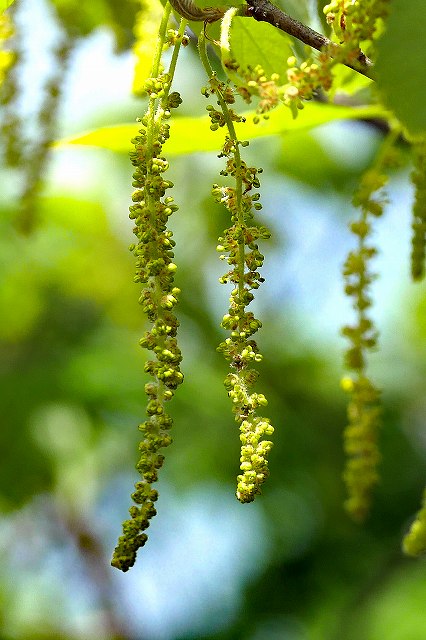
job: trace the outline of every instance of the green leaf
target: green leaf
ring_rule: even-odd
[[[426,84],[424,80],[424,71],[426,67],[426,49],[425,44],[426,22],[425,0],[393,0],[390,4],[391,10],[385,33],[378,42],[378,56],[376,65],[377,83],[386,106],[394,112],[396,116],[407,128],[411,134],[421,134],[426,132],[426,111],[424,107],[426,100]]]
[[[255,21],[246,17],[235,16],[231,21],[227,35],[229,47],[228,58],[236,62],[242,71],[260,66],[267,77],[277,73],[285,82],[288,56],[294,55],[287,35],[267,23]]]
[[[246,119],[246,123],[236,123],[237,134],[241,140],[247,140],[274,135],[279,135],[311,128],[336,120],[349,119],[367,119],[372,118],[387,119],[391,116],[381,106],[351,107],[321,104],[312,102],[307,104],[303,111],[296,120],[293,119],[290,110],[283,105],[271,112],[268,120],[261,119],[258,125],[253,123],[254,111],[250,111],[243,114]],[[199,117],[177,117],[170,120],[170,137],[165,146],[165,151],[168,156],[208,151],[218,151],[223,141],[224,131],[219,130],[214,132],[209,129],[210,123],[208,115]],[[130,140],[136,135],[140,126],[137,122],[133,124],[121,124],[100,128],[55,142],[55,148],[61,148],[71,145],[78,145],[98,147],[121,153],[128,153],[131,148]]]

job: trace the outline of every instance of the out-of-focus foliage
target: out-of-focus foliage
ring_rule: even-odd
[[[377,63],[378,85],[388,106],[403,123],[412,135],[423,134],[426,130],[426,119],[424,109],[420,107],[426,98],[424,84],[419,82],[417,70],[424,67],[426,63],[426,53],[422,42],[426,27],[426,14],[421,0],[414,0],[408,4],[402,0],[393,0],[391,4],[391,11],[386,30],[378,45],[378,59]]]
[[[132,32],[138,4],[135,0],[123,0],[119,3],[114,0],[94,0],[82,3],[75,0],[51,0],[61,21],[74,36],[86,36],[101,26],[107,26],[113,30],[116,40],[117,49],[122,50],[129,47],[132,42]]]
[[[1,85],[8,70],[13,61],[13,53],[5,47],[5,43],[7,43],[7,40],[13,36],[13,26],[7,14],[3,13],[4,14],[0,14],[0,85]]]
[[[342,432],[345,424],[345,399],[338,386],[341,369],[337,331],[332,343],[319,327],[336,324],[336,316],[345,316],[343,296],[329,305],[345,252],[344,228],[351,215],[350,196],[379,141],[381,130],[360,122],[254,141],[249,148],[255,162],[262,157],[264,214],[274,234],[266,255],[265,286],[257,304],[262,306],[262,378],[276,431],[268,484],[255,506],[241,506],[233,497],[239,442],[222,383],[225,367],[215,348],[224,336],[218,325],[227,304],[227,292],[216,283],[221,271],[215,251],[216,240],[227,223],[224,211],[207,197],[220,167],[213,152],[176,158],[171,169],[180,208],[175,224],[177,282],[183,293],[179,307],[185,383],[173,401],[175,443],[167,451],[157,519],[133,576],[116,576],[108,561],[121,519],[125,517],[138,439],[137,425],[143,418],[143,356],[137,343],[145,328],[133,279],[134,261],[127,248],[133,236],[127,214],[131,190],[131,167],[125,155],[72,147],[54,151],[40,200],[39,225],[28,238],[16,231],[18,179],[11,169],[1,168],[0,221],[0,396],[1,400],[0,535],[0,636],[6,640],[98,638],[108,639],[313,640],[424,640],[425,562],[403,559],[399,543],[417,509],[424,485],[426,290],[391,281],[382,353],[375,358],[378,383],[385,388],[381,477],[371,518],[361,529],[344,515]],[[85,3],[78,29],[84,44],[96,26],[112,24],[129,44],[132,18],[138,2]],[[81,129],[93,130],[102,117],[112,125],[142,114],[144,103],[136,105],[134,115],[117,97],[113,117],[99,104],[97,113],[81,122]],[[389,245],[411,203],[402,192],[400,174],[393,174],[390,187],[396,200],[395,231],[386,238]],[[180,75],[187,117],[194,117],[199,87]],[[384,280],[404,251],[400,237],[390,248],[383,242]],[[307,14],[307,3],[292,3],[286,8]],[[83,4],[72,3],[75,21]]]

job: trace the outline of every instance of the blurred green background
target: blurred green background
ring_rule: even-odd
[[[350,204],[352,190],[380,142],[381,132],[369,125],[353,122],[251,143],[247,160],[263,167],[261,216],[274,235],[264,247],[266,282],[256,296],[256,312],[264,324],[258,340],[263,356],[259,389],[269,398],[269,414],[276,429],[270,461],[271,476],[254,505],[240,505],[234,497],[240,443],[223,382],[227,366],[215,348],[224,336],[219,326],[230,292],[217,282],[223,268],[215,251],[216,239],[227,225],[226,213],[208,195],[222,165],[213,153],[174,158],[169,174],[180,209],[172,222],[176,242],[177,282],[183,293],[178,309],[185,381],[173,400],[174,436],[159,483],[158,512],[135,567],[123,576],[108,564],[130,501],[139,434],[137,424],[144,419],[144,355],[137,343],[146,328],[133,279],[134,260],[127,248],[133,238],[128,214],[132,168],[127,157],[93,149],[55,149],[45,174],[36,228],[27,238],[16,230],[18,195],[22,187],[17,170],[0,169],[0,378],[2,462],[0,468],[0,639],[210,640],[425,640],[426,562],[403,558],[399,543],[420,503],[425,470],[426,287],[410,285],[408,260],[411,194],[408,163],[391,177],[388,210],[374,235],[381,252],[374,265],[380,276],[374,286],[374,315],[381,333],[381,350],[372,357],[371,374],[383,389],[382,476],[369,522],[359,528],[343,513],[342,446],[346,399],[339,387],[343,345],[338,328],[351,319],[351,309],[342,292],[341,265],[352,244],[346,225],[354,214]],[[58,138],[106,124],[135,121],[145,104],[129,96],[134,61],[126,46],[131,23],[118,16],[120,3],[107,2],[115,11],[124,50],[116,52],[111,28],[105,23],[79,39],[65,83]],[[49,74],[49,40],[56,30],[49,6],[39,1],[22,3],[18,16],[27,40],[22,105],[27,131],[36,139],[32,117],[43,77]],[[202,73],[190,48],[180,63],[176,85],[184,100],[182,115],[203,114]]]

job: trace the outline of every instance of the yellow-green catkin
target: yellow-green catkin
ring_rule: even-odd
[[[413,280],[418,281],[424,279],[425,269],[426,239],[426,139],[425,138],[413,143],[414,163],[414,169],[411,175],[411,179],[415,189],[415,196],[413,208],[411,264],[411,272]]]
[[[362,521],[368,513],[370,507],[372,490],[379,480],[377,466],[380,460],[378,445],[378,436],[380,424],[380,392],[371,380],[367,372],[367,354],[377,346],[377,332],[368,312],[372,304],[370,288],[375,276],[370,269],[370,261],[378,253],[371,240],[372,220],[382,215],[385,202],[383,188],[388,179],[384,171],[392,156],[392,147],[396,134],[391,133],[385,141],[373,167],[363,177],[353,200],[354,205],[360,209],[359,218],[350,224],[350,229],[357,239],[357,247],[349,253],[344,265],[345,292],[351,299],[356,316],[355,323],[344,327],[342,333],[348,339],[350,344],[345,353],[345,365],[353,374],[342,379],[342,387],[350,396],[348,407],[348,424],[344,432],[344,447],[347,458],[346,468],[343,475],[347,490],[346,509],[355,520]]]
[[[268,404],[263,394],[250,391],[259,376],[253,365],[262,359],[253,336],[261,326],[261,322],[247,308],[254,298],[253,291],[259,287],[263,279],[259,271],[265,258],[258,249],[258,240],[270,238],[270,233],[265,227],[255,225],[253,212],[261,210],[258,189],[260,185],[258,176],[261,170],[247,165],[241,157],[240,148],[247,146],[247,142],[238,140],[233,123],[243,120],[229,105],[235,101],[230,85],[220,82],[212,71],[206,54],[204,38],[200,36],[200,55],[209,78],[209,85],[201,90],[205,96],[215,95],[217,106],[211,105],[207,107],[211,122],[210,128],[215,131],[220,127],[226,127],[228,133],[219,157],[226,158],[226,167],[220,174],[231,179],[232,186],[213,185],[213,194],[217,202],[223,204],[230,214],[231,225],[219,239],[218,249],[221,259],[227,262],[230,268],[219,281],[224,284],[230,283],[232,287],[229,310],[222,320],[222,327],[230,333],[218,348],[230,365],[231,370],[225,380],[225,387],[232,402],[235,419],[239,426],[241,446],[240,468],[241,472],[238,476],[236,493],[238,500],[244,503],[253,501],[256,495],[261,494],[261,487],[269,474],[267,457],[273,443],[267,439],[274,431],[269,419],[257,414]]]
[[[426,488],[423,494],[422,506],[415,518],[407,534],[404,536],[402,544],[403,551],[408,555],[417,557],[426,553]]]
[[[188,42],[184,34],[185,22],[181,23],[179,32],[166,32],[171,8],[167,4],[161,23],[151,76],[145,83],[145,91],[149,97],[148,111],[140,121],[141,127],[138,135],[132,141],[135,150],[131,153],[131,161],[135,168],[133,185],[136,189],[132,197],[133,203],[130,209],[130,217],[134,222],[134,233],[138,241],[130,247],[136,258],[136,272],[135,281],[143,286],[139,302],[151,326],[140,341],[141,346],[152,353],[152,358],[145,363],[145,371],[152,379],[144,386],[147,397],[147,419],[139,427],[144,437],[139,446],[140,458],[136,466],[142,478],[136,483],[132,498],[135,504],[129,508],[130,518],[124,521],[122,534],[115,549],[111,564],[122,571],[127,571],[135,562],[138,549],[144,545],[147,539],[145,531],[156,512],[154,505],[159,493],[151,485],[156,482],[165,456],[159,451],[173,442],[170,433],[172,419],[165,408],[184,378],[180,368],[182,357],[176,338],[179,323],[174,313],[180,291],[174,284],[175,271],[173,234],[168,228],[168,219],[178,208],[172,197],[165,194],[174,184],[163,177],[169,166],[162,149],[169,136],[169,120],[172,109],[177,108],[181,102],[179,94],[170,90],[180,44]],[[175,45],[168,73],[163,72],[161,66],[161,53],[166,44]]]

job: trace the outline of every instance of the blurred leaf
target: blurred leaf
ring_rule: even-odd
[[[246,123],[236,123],[237,136],[242,140],[282,134],[313,128],[335,120],[350,119],[362,119],[379,118],[386,119],[390,116],[382,107],[375,105],[363,107],[349,107],[315,103],[308,103],[298,118],[294,120],[289,109],[284,106],[280,106],[270,113],[269,118],[257,124],[253,124],[254,110],[242,114],[246,119]],[[217,151],[221,146],[224,132],[220,130],[213,132],[209,129],[210,121],[208,115],[200,117],[186,117],[171,119],[170,123],[171,135],[165,146],[165,152],[168,156],[208,151]],[[69,145],[83,145],[99,147],[122,153],[128,153],[132,147],[130,141],[138,132],[140,125],[136,124],[122,124],[99,128],[80,135],[74,136],[59,141],[54,145],[59,148]]]
[[[163,6],[159,0],[151,0],[148,12],[146,6],[137,13],[134,31],[136,38],[133,48],[133,53],[135,56],[134,73],[132,90],[136,95],[143,96],[145,92],[144,86],[147,79],[151,74],[153,51],[153,44],[157,36],[159,26],[163,13]]]
[[[112,23],[110,23],[115,35],[117,51],[121,51],[131,47],[134,40],[133,29],[134,29],[136,13],[139,9],[139,3],[132,0],[121,0],[118,2],[115,0],[108,0],[111,13]]]
[[[13,4],[14,0],[2,0],[0,3],[0,11],[4,11],[5,10],[12,4]]]
[[[114,0],[93,0],[83,3],[78,0],[52,0],[59,17],[73,35],[82,36],[86,36],[101,25],[106,25],[112,28],[116,37],[117,47],[120,50],[127,46],[128,48],[133,40],[132,31],[135,15],[139,5],[132,0],[122,0],[118,3]]]
[[[377,640],[381,638],[388,640],[423,640],[425,635],[425,616],[424,603],[426,596],[426,585],[424,577],[424,564],[408,564],[391,572],[386,582],[382,584],[380,590],[374,591],[364,610],[351,631],[346,637],[354,640],[361,637],[367,640]]]
[[[390,4],[391,10],[386,29],[377,46],[378,56],[376,65],[377,83],[387,107],[394,111],[396,115],[412,134],[416,135],[426,132],[426,112],[424,108],[426,100],[426,85],[423,80],[424,69],[426,68],[426,49],[425,44],[426,22],[426,14],[424,0],[394,0]]]
[[[73,31],[79,35],[86,35],[92,31],[101,24],[109,21],[110,17],[110,13],[107,4],[104,0],[91,0],[91,2],[82,3],[75,0],[52,0],[55,6],[58,14],[62,21]]]
[[[280,2],[276,3],[286,12],[296,19],[304,23],[309,23],[309,16],[308,3],[298,0],[284,0],[284,2]]]
[[[107,354],[111,367],[117,366],[116,350],[125,342],[128,352],[123,347],[118,355],[126,361],[127,371],[134,371],[129,363],[131,357],[138,361],[137,338],[129,334],[129,325],[139,325],[140,313],[131,277],[133,271],[131,256],[111,233],[105,218],[105,212],[98,203],[63,197],[43,199],[42,231],[23,240],[0,215],[0,397],[4,414],[0,436],[0,447],[6,454],[0,468],[0,503],[3,508],[17,508],[35,494],[51,489],[53,462],[45,454],[49,441],[41,453],[30,431],[30,417],[43,405],[62,401],[65,396],[71,404],[97,407],[97,401],[104,412],[109,409],[104,399],[109,397],[117,410],[119,403],[111,392],[111,383],[105,385],[103,394],[98,392],[105,369],[101,364],[92,380],[88,374],[84,378],[85,385],[75,383],[83,381],[78,366],[83,351],[87,361],[100,361],[99,353]],[[130,404],[123,388],[127,376],[121,375],[119,380],[124,383],[117,392],[128,409]],[[106,334],[105,327],[114,323],[116,330],[113,340]],[[68,379],[71,372],[80,379]],[[121,331],[125,336],[121,342],[118,336]],[[91,341],[92,334],[99,342]]]
[[[281,152],[277,159],[279,169],[287,175],[306,184],[319,188],[326,189],[332,188],[338,191],[351,191],[354,187],[354,178],[360,175],[365,168],[365,163],[354,166],[347,162],[343,162],[329,153],[326,147],[309,131],[300,131],[290,136],[283,136],[281,143]]]

